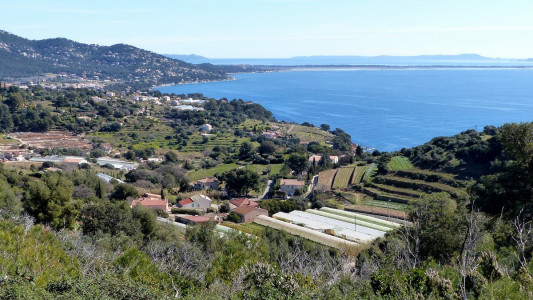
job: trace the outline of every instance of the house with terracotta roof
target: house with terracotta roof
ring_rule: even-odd
[[[169,211],[168,203],[168,199],[162,199],[161,195],[146,193],[139,198],[130,201],[130,207],[132,208],[135,206],[139,205],[152,209],[157,210],[161,210],[165,212]]]
[[[280,190],[285,192],[290,196],[294,195],[295,191],[302,188],[305,184],[305,182],[300,180],[294,179],[281,179],[280,184]]]
[[[259,203],[256,202],[247,198],[235,198],[230,201],[229,202],[230,210],[233,210],[239,207],[245,206],[258,207],[259,207]]]
[[[261,215],[268,216],[268,210],[260,208],[261,207],[245,206],[241,206],[232,211],[237,214],[240,218],[242,223],[249,223],[254,221],[256,217]]]
[[[212,178],[206,178],[195,181],[192,185],[195,190],[204,190],[208,189],[217,190],[219,185],[218,183],[218,179],[214,177],[210,177]]]
[[[203,216],[183,215],[178,215],[177,217],[176,215],[175,221],[185,224],[204,224],[209,222],[209,221],[213,219],[207,216]]]
[[[311,155],[308,160],[310,164],[318,163],[322,160],[322,156],[318,155]]]
[[[206,212],[211,206],[212,200],[207,196],[200,194],[198,194],[182,200],[178,202],[177,206],[179,207],[177,208],[188,209],[192,209],[201,211]]]

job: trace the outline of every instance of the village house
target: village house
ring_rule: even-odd
[[[252,207],[259,207],[259,203],[256,202],[247,198],[236,198],[229,201],[230,210],[233,210],[239,207],[249,206]]]
[[[320,155],[311,155],[309,158],[309,164],[318,163],[322,160],[322,156]],[[335,164],[339,162],[339,157],[337,156],[329,156],[331,163]]]
[[[169,212],[168,204],[168,200],[166,199],[162,199],[161,195],[146,193],[139,198],[130,201],[130,207],[132,208],[137,205],[139,205],[155,210],[161,210],[165,212]]]
[[[206,212],[211,206],[212,200],[208,197],[204,195],[200,194],[196,194],[196,195],[190,197],[182,200],[178,202],[177,206],[179,207],[177,208],[200,210],[198,211]]]
[[[239,216],[242,223],[249,223],[254,221],[256,217],[261,215],[268,216],[268,210],[257,207],[251,206],[241,206],[232,211],[237,214]]]
[[[318,163],[322,160],[322,156],[318,155],[311,155],[309,158],[309,163],[311,164]]]
[[[199,127],[199,129],[200,131],[209,132],[213,129],[212,125],[208,124],[205,124]]]
[[[203,224],[207,223],[213,219],[207,216],[202,216],[182,215],[177,215],[175,219],[175,221],[185,224]]]
[[[214,177],[210,178],[206,178],[195,181],[192,185],[195,190],[204,190],[208,189],[217,190],[218,188],[218,179]]]
[[[295,179],[281,179],[280,184],[280,190],[286,192],[288,196],[292,196],[295,192],[303,187],[305,183],[303,181]]]

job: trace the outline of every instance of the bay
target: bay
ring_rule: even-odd
[[[296,123],[309,122],[318,126],[324,122],[333,128],[341,128],[350,134],[354,143],[384,151],[393,151],[422,144],[437,136],[450,136],[468,129],[482,130],[485,125],[499,126],[509,122],[524,122],[533,120],[533,69],[429,69],[365,69],[300,71],[236,74],[236,80],[159,87],[160,92],[181,94],[200,93],[213,98],[241,99],[256,102],[273,112],[276,119]]]

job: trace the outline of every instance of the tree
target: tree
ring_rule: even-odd
[[[330,130],[330,125],[326,124],[321,124],[320,127],[322,130],[329,132]]]
[[[308,166],[308,159],[306,156],[299,154],[294,153],[289,156],[289,157],[286,162],[287,166],[288,166],[298,174],[301,174]]]
[[[246,141],[242,143],[239,150],[238,156],[240,160],[245,160],[251,158],[254,153],[253,151],[253,147],[251,143]]]
[[[260,187],[260,179],[259,175],[255,172],[245,169],[235,169],[224,173],[216,178],[225,183],[226,190],[229,195],[235,195],[240,196],[248,194],[250,190],[254,190],[259,191]]]
[[[11,131],[14,125],[10,111],[8,106],[4,104],[0,104],[0,132],[6,132]]]
[[[276,147],[274,143],[272,141],[266,140],[264,141],[263,141],[258,149],[259,153],[262,155],[266,155],[274,153],[276,151]]]
[[[104,183],[103,184],[102,180],[99,180],[96,186],[95,193],[95,194],[98,198],[103,199],[106,197],[106,191]]]
[[[356,150],[356,154],[359,158],[360,157],[362,156],[364,152],[362,147],[359,145],[357,145]]]
[[[111,195],[111,199],[118,200],[125,200],[130,197],[135,198],[139,197],[139,193],[137,189],[129,184],[121,183],[117,185],[116,185]]]
[[[4,218],[8,218],[16,216],[22,211],[22,206],[20,200],[17,198],[7,182],[1,181],[0,184],[0,216],[3,216]]]
[[[177,154],[173,151],[169,151],[165,153],[165,162],[168,163],[178,163],[178,158]]]
[[[23,201],[24,209],[39,222],[49,224],[55,229],[66,228],[74,228],[76,219],[79,212],[77,203],[72,200],[73,186],[72,182],[65,175],[55,172],[48,173],[42,177],[42,180],[29,182],[24,195]]]
[[[22,96],[18,93],[10,93],[8,99],[4,102],[12,109],[10,110],[15,110],[21,108],[24,104],[24,100]]]

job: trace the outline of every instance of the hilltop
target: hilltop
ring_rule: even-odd
[[[31,40],[0,30],[0,80],[18,80],[29,77],[42,76],[48,73],[57,74],[61,73],[64,78],[66,76],[72,80],[108,80],[115,84],[140,88],[150,87],[156,85],[229,79],[223,67],[215,66],[207,64],[199,65],[190,64],[180,60],[171,58],[125,44],[119,44],[107,46],[80,43],[63,38],[58,38],[39,40]]]

